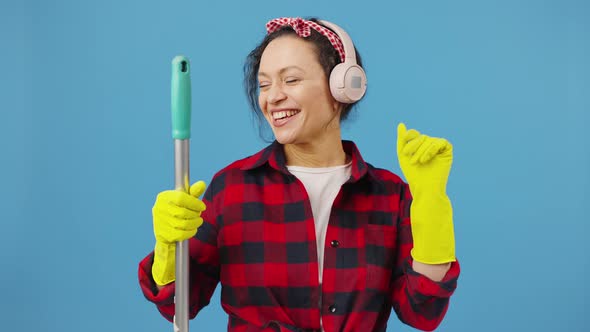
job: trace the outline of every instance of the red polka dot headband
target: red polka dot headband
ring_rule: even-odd
[[[343,44],[337,34],[326,28],[314,22],[303,19],[299,17],[295,18],[283,17],[270,20],[266,25],[267,33],[270,34],[283,26],[287,25],[291,26],[298,36],[303,37],[308,37],[311,33],[311,28],[328,38],[330,42],[339,54],[342,63],[343,61],[344,63],[345,55]]]

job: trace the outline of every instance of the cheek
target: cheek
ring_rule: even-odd
[[[258,97],[258,102],[259,108],[263,111],[261,112],[266,113],[266,108],[265,97],[264,98],[263,94],[259,94]]]
[[[333,99],[330,92],[328,87],[321,85],[323,86],[318,86],[312,90],[312,93],[308,94],[306,99],[309,105],[313,105],[313,108],[320,109],[333,110]],[[328,113],[330,112],[325,112]]]

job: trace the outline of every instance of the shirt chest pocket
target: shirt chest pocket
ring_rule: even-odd
[[[396,220],[397,216],[392,213],[385,213],[370,217],[365,226],[365,245],[367,278],[367,288],[385,290],[389,288],[391,277],[395,263],[397,234]]]

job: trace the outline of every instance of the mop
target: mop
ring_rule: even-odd
[[[190,64],[188,59],[183,56],[176,56],[172,62],[171,99],[172,127],[172,135],[174,142],[175,180],[175,189],[184,191],[188,193],[190,188],[189,173],[189,150],[191,115],[191,93]],[[188,297],[189,287],[188,283],[189,269],[189,241],[185,240],[177,243],[175,271],[176,280],[175,285],[175,314],[173,322],[175,332],[189,332],[188,305]]]

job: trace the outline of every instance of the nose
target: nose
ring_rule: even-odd
[[[268,92],[267,98],[267,102],[271,104],[275,104],[283,100],[287,97],[285,93],[283,92],[282,87],[278,84],[273,84],[270,88]]]

